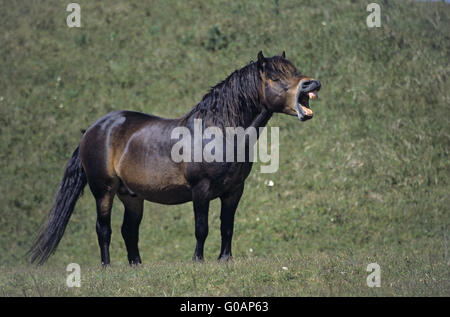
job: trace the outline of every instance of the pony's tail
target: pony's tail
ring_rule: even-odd
[[[40,265],[44,263],[55,251],[63,235],[78,198],[82,195],[85,186],[87,182],[86,176],[82,166],[79,151],[79,147],[77,147],[68,163],[61,183],[57,193],[55,202],[45,224],[41,229],[36,240],[31,248],[28,252],[31,262]]]

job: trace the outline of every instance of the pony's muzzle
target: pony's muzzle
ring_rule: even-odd
[[[299,86],[300,92],[308,93],[314,91],[319,91],[321,87],[321,85],[320,81],[316,80],[308,80],[300,83],[300,88]]]

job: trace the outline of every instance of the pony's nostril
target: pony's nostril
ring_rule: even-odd
[[[321,86],[321,83],[317,80],[308,80],[304,82],[301,85],[302,90],[312,91],[313,90],[319,90]]]
[[[302,83],[303,88],[304,87],[307,87],[311,85],[313,83],[311,82],[313,81],[309,80]]]

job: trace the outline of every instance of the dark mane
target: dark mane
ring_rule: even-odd
[[[194,108],[184,117],[185,119],[194,118],[203,120],[204,125],[223,127],[231,126],[235,127],[240,126],[247,127],[260,110],[260,100],[259,93],[261,80],[256,62],[252,62],[244,67],[235,71],[224,80],[213,87],[210,90]]]

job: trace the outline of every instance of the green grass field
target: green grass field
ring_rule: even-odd
[[[381,6],[381,28],[367,28],[367,1],[310,1],[288,0],[231,2],[214,0],[197,3],[171,1],[133,2],[80,0],[82,28],[67,28],[67,4],[60,1],[0,1],[0,254],[0,296],[408,296],[450,296],[450,232],[449,159],[450,142],[449,107],[450,4],[406,1],[377,1]],[[275,114],[268,126],[280,127],[280,168],[276,174],[259,174],[259,164],[254,165],[237,213],[233,243],[233,262],[225,264],[216,262],[220,246],[219,202],[213,201],[210,211],[210,231],[205,248],[205,264],[193,264],[191,259],[195,246],[192,204],[169,206],[146,203],[140,231],[141,268],[129,268],[120,229],[124,208],[116,199],[112,218],[111,268],[101,269],[95,229],[95,204],[88,187],[76,208],[56,254],[39,269],[28,264],[25,255],[39,227],[49,211],[66,163],[81,139],[81,132],[103,115],[117,109],[137,110],[166,117],[178,117],[189,111],[211,87],[255,58],[260,49],[267,56],[285,54],[302,72],[323,82],[319,101],[311,103],[316,117],[303,124],[293,117]],[[81,265],[81,288],[66,287],[66,266],[73,262]],[[366,283],[368,263],[379,263],[381,270],[381,288],[369,288]]]

